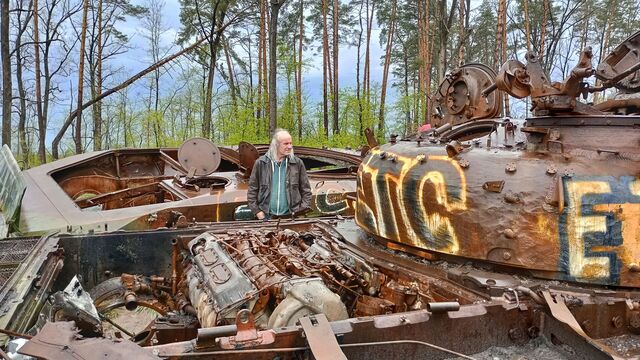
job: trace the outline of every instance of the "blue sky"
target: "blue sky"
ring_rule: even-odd
[[[147,51],[148,45],[142,31],[140,20],[130,18],[127,22],[120,25],[120,29],[129,36],[133,49],[114,61],[126,68],[128,73],[133,74],[147,67],[151,62],[151,58]],[[303,75],[304,89],[313,101],[320,101],[322,94],[322,57],[313,55],[308,51],[305,55],[305,61],[312,64]],[[355,61],[357,54],[355,47],[342,46],[339,53],[339,78],[341,87],[355,87],[356,81]],[[167,29],[163,36],[163,41],[166,46],[170,46],[174,41],[181,25],[179,20],[180,6],[178,0],[165,0],[165,10],[163,14],[163,21]],[[379,59],[383,53],[379,44],[379,29],[374,25],[371,44],[372,48],[371,66],[372,80],[380,82],[382,77],[382,66]],[[145,5],[145,0],[134,0],[133,4]],[[177,51],[178,47],[174,46],[173,52]]]

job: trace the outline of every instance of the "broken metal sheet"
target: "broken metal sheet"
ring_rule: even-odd
[[[26,185],[20,169],[8,146],[4,144],[0,150],[0,238],[6,237],[9,232],[17,229],[17,223],[22,199],[26,189]]]
[[[159,359],[158,357],[140,347],[133,342],[125,339],[88,338],[84,339],[78,336],[78,333],[73,322],[48,322],[37,335],[24,345],[19,351],[19,353],[40,358],[53,360],[104,359],[112,359],[116,360],[121,359]]]
[[[41,308],[50,292],[59,272],[62,268],[64,255],[58,247],[58,239],[51,236],[46,236],[41,238],[13,238],[0,240],[0,269],[3,276],[0,291],[0,329],[7,329],[22,333],[26,332],[35,321]]]
[[[601,342],[588,336],[584,331],[571,312],[568,308],[561,294],[557,294],[554,298],[547,289],[542,293],[554,318],[570,327],[579,335],[595,347],[610,355],[612,360],[622,360],[623,358],[617,355],[615,350],[610,348]]]

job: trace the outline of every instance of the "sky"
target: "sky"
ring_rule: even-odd
[[[133,74],[147,67],[151,62],[151,58],[147,51],[148,45],[143,35],[144,30],[139,20],[130,17],[127,22],[122,24],[120,29],[129,36],[132,48],[128,53],[115,60],[115,63],[124,66],[129,74]],[[308,50],[304,55],[306,61],[311,64],[303,75],[303,89],[313,102],[320,101],[322,96],[322,56],[312,56]],[[342,46],[339,50],[339,59],[338,66],[340,87],[356,87],[356,81],[355,60],[357,56],[357,51],[355,47]],[[170,46],[175,40],[181,25],[179,20],[180,6],[178,0],[165,0],[165,10],[163,14],[163,22],[167,29],[163,36],[164,46]],[[379,83],[382,78],[382,65],[379,60],[383,52],[378,41],[380,30],[374,25],[371,44],[372,58],[371,66],[372,80]],[[135,0],[131,3],[144,6],[146,1]],[[176,45],[172,53],[178,50]]]

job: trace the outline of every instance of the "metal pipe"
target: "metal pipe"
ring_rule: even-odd
[[[134,338],[135,334],[130,332],[126,329],[121,326],[111,319],[110,319],[102,314],[99,313],[99,315],[100,319],[107,322],[118,329],[124,333],[132,339]]]
[[[522,293],[527,295],[532,298],[535,302],[541,305],[546,305],[546,301],[544,300],[536,293],[531,289],[527,287],[520,285],[515,288],[515,290],[522,292]]]
[[[136,294],[130,291],[126,293],[125,292],[124,300],[125,304],[125,308],[130,311],[135,310],[137,307],[137,299]]]
[[[199,342],[209,342],[214,340],[220,337],[233,336],[237,334],[237,325],[222,325],[224,326],[219,326],[203,328],[198,329],[196,341]]]
[[[172,248],[172,265],[171,286],[172,296],[175,296],[177,293],[177,275],[178,249],[178,240],[174,238],[174,239],[171,240]]]
[[[0,329],[0,333],[11,336],[21,338],[28,339],[32,339],[33,337],[33,336],[26,334],[20,333],[5,329]]]
[[[434,133],[438,136],[443,135],[441,134],[451,129],[452,128],[452,124],[450,123],[446,123],[439,127],[434,130]]]
[[[612,84],[616,83],[631,74],[640,69],[640,62],[620,73],[611,79],[606,81]]]
[[[461,308],[459,302],[430,302],[428,303],[427,304],[427,310],[432,313],[442,313],[452,311],[457,311]]]
[[[497,89],[497,85],[498,84],[494,83],[493,84],[483,90],[482,89],[481,95],[484,97],[486,97],[491,93]]]

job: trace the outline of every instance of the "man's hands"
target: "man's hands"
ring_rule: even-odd
[[[265,217],[265,213],[262,211],[261,211],[257,213],[256,216],[259,220],[263,220]]]

